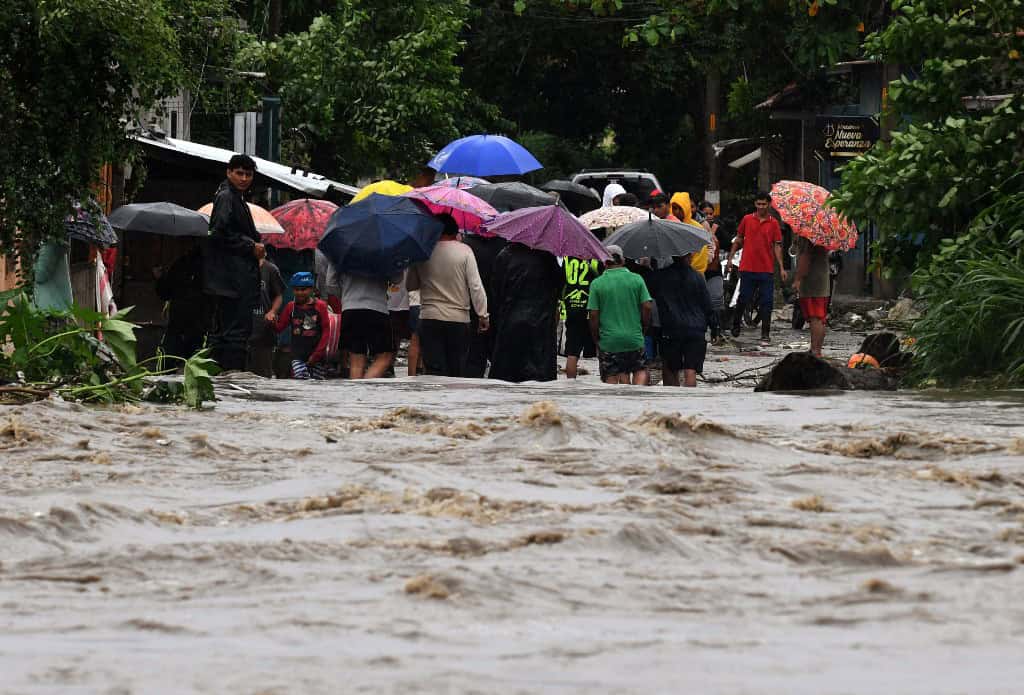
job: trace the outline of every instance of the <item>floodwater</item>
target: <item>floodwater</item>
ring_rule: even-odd
[[[101,409],[51,401],[0,411],[0,693],[814,693],[1021,693],[1024,684],[1024,395],[932,393],[757,394],[728,382],[691,390],[602,386],[589,378],[543,385],[435,379],[305,383],[233,376],[220,379],[216,409],[203,413],[153,406]],[[709,363],[709,372],[750,363]]]

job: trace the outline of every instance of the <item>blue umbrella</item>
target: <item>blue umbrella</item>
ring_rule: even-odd
[[[420,202],[408,197],[372,194],[365,199],[337,210],[328,221],[325,233],[318,246],[338,272],[391,278],[413,263],[428,260],[439,239],[444,226]]]
[[[454,173],[475,176],[516,175],[542,168],[542,164],[526,149],[514,141],[504,136],[482,134],[465,137],[451,142],[442,149],[427,165],[441,173]]]

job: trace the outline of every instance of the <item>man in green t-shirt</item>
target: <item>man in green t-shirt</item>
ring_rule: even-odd
[[[605,272],[592,283],[587,305],[591,333],[599,348],[599,362],[602,380],[606,383],[646,384],[647,376],[644,354],[644,333],[650,324],[652,299],[642,278],[624,267],[625,258],[619,246],[612,245],[606,248],[612,259],[607,262]]]

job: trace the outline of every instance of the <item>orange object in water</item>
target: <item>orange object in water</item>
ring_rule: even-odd
[[[880,365],[876,358],[866,353],[857,353],[852,355],[848,363],[848,368],[866,368],[871,367],[876,368],[880,368]]]

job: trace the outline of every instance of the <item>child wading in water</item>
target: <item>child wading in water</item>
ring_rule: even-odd
[[[276,323],[276,331],[279,333],[291,326],[292,379],[324,379],[326,375],[324,364],[328,340],[328,311],[326,302],[313,298],[314,278],[310,272],[297,272],[292,277],[290,283],[295,299],[287,304]]]

